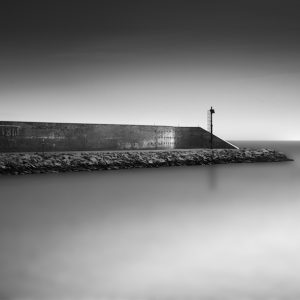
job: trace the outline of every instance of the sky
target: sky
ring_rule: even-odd
[[[228,140],[250,139],[289,140],[300,140],[299,96],[300,92],[300,13],[298,1],[282,0],[240,0],[180,1],[176,0],[128,1],[123,0],[95,1],[28,0],[24,1],[7,1],[2,5],[0,13],[0,120],[134,124],[194,126],[207,127],[207,111],[212,105],[215,109],[214,122],[214,133]]]

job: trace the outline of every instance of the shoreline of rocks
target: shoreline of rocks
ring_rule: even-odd
[[[0,174],[15,175],[45,173],[76,172],[82,171],[111,170],[137,168],[145,168],[196,165],[206,165],[232,163],[276,162],[291,161],[284,153],[269,149],[253,149],[246,148],[242,149],[200,149],[178,150],[163,150],[157,151],[153,150],[145,151],[124,151],[90,152],[64,152],[58,153],[54,152],[40,153],[0,153]]]

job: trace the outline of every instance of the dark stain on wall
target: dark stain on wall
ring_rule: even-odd
[[[29,152],[48,151],[86,151],[109,150],[155,149],[177,149],[210,148],[210,133],[199,127],[178,127],[166,126],[132,125],[98,124],[62,123],[28,122],[0,121],[0,151],[5,152],[17,152],[25,151]],[[220,148],[229,149],[235,147],[229,143],[215,136],[213,138],[213,148]]]

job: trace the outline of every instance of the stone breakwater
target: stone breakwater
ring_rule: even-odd
[[[268,149],[200,149],[196,150],[149,151],[107,152],[80,152],[58,153],[4,153],[0,154],[0,174],[10,174],[14,175],[23,174],[41,173],[76,172],[81,171],[104,170],[139,168],[166,167],[171,166],[204,165],[231,163],[273,162],[287,161],[291,160],[284,155],[283,153]]]

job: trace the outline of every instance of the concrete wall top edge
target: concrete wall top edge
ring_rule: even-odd
[[[50,122],[44,121],[46,122],[40,121],[0,121],[0,125],[11,124],[15,124],[19,123],[19,124],[23,123],[28,124],[49,124],[56,125],[54,124],[63,125],[92,125],[111,126],[134,126],[153,127],[159,127],[176,128],[180,128],[184,129],[185,128],[189,129],[193,128],[197,129],[201,128],[202,130],[203,128],[199,126],[178,126],[166,125],[162,125],[156,124],[158,125],[136,124],[126,124],[106,123],[81,123],[55,122]]]

